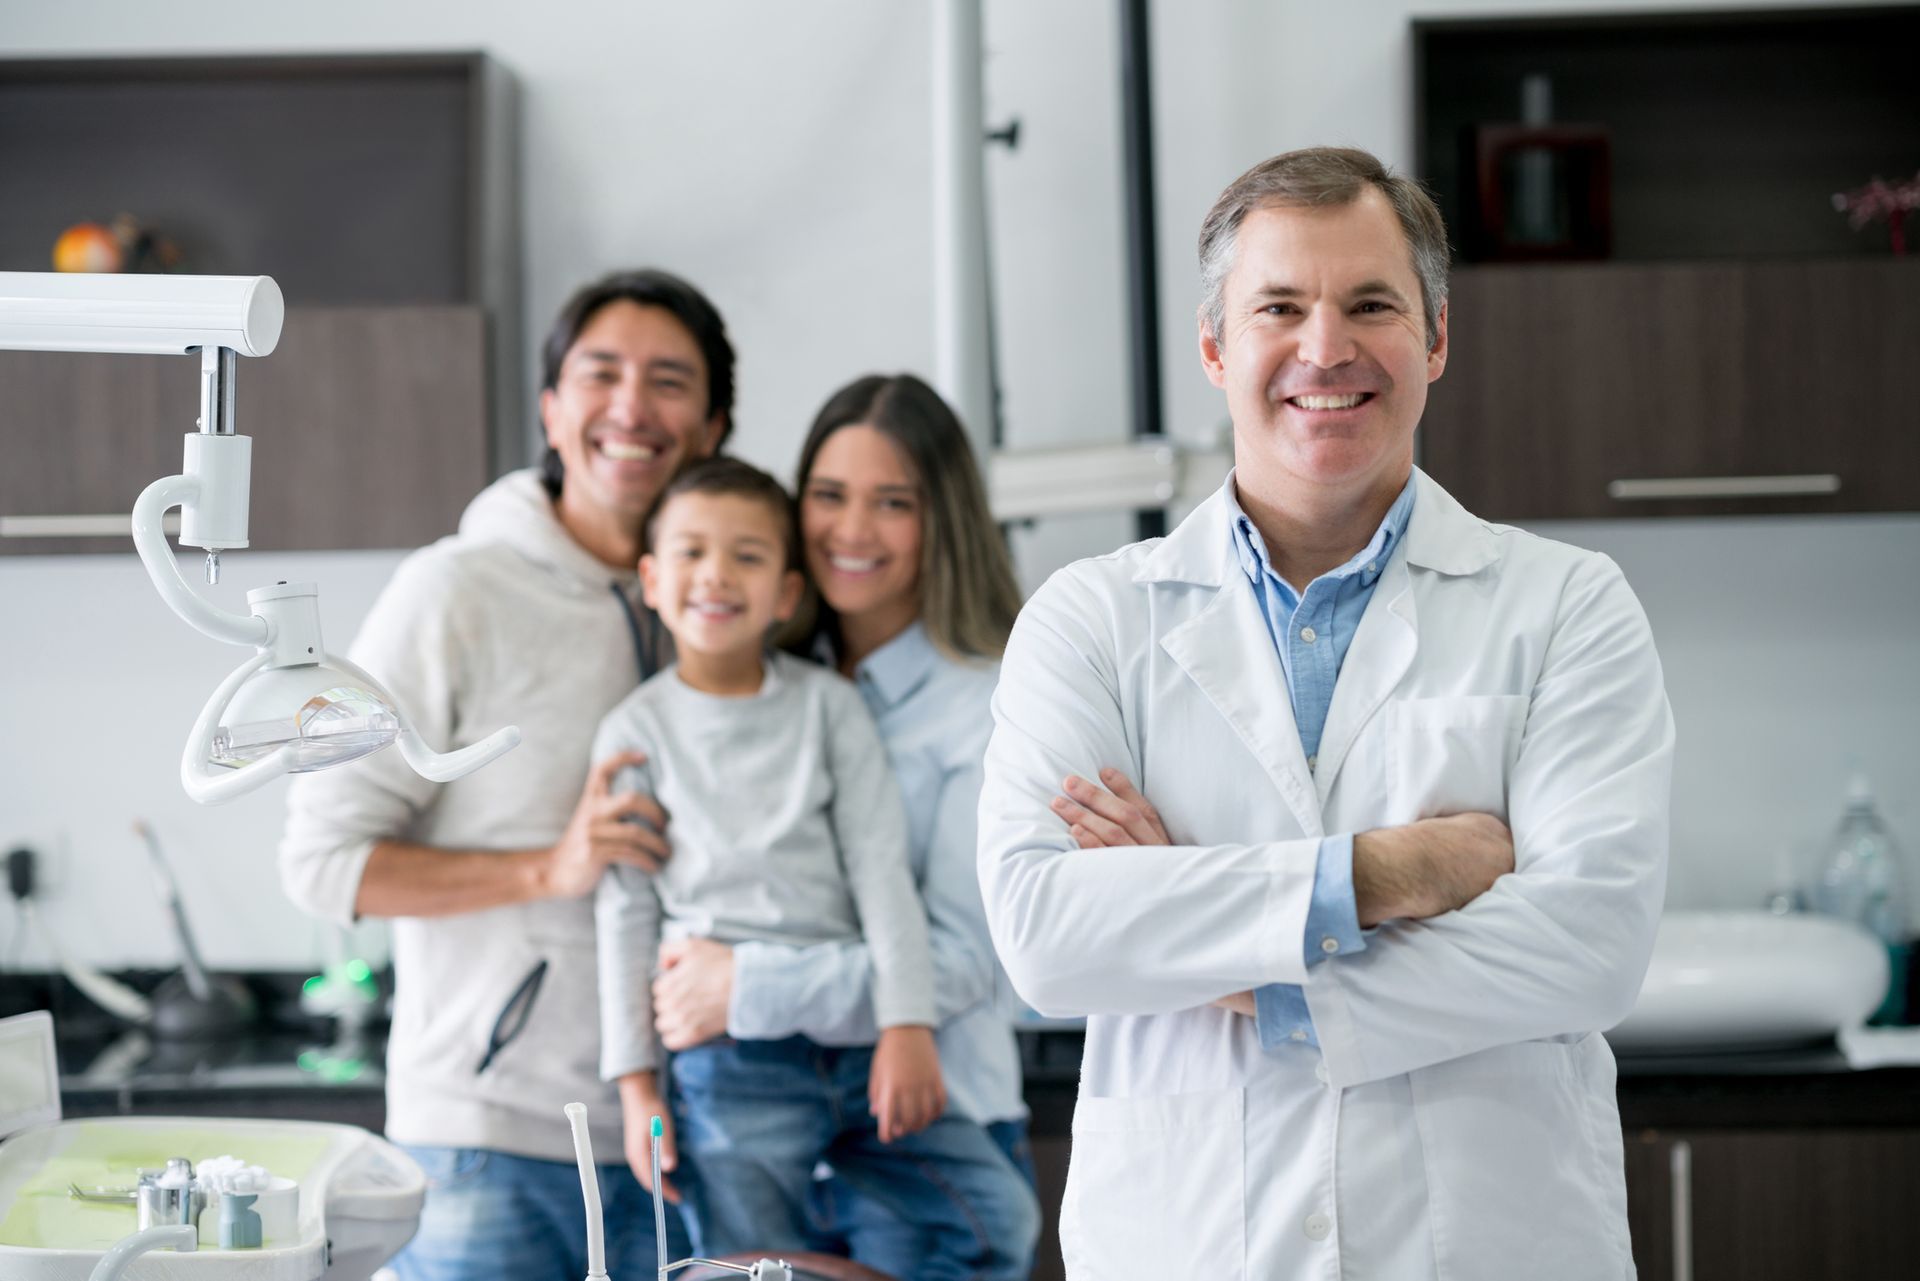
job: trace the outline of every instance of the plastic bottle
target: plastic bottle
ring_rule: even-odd
[[[1888,949],[1891,974],[1887,996],[1870,1021],[1878,1024],[1902,1023],[1905,1008],[1908,938],[1906,912],[1906,891],[1900,854],[1874,804],[1870,786],[1864,777],[1856,775],[1849,785],[1847,807],[1816,886],[1815,905],[1818,911],[1856,922],[1875,934]]]

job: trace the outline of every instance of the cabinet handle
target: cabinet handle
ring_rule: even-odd
[[[1693,1281],[1691,1175],[1691,1144],[1685,1140],[1675,1140],[1670,1147],[1669,1155],[1671,1190],[1672,1240],[1673,1259],[1672,1274],[1673,1281]]]
[[[1730,499],[1754,497],[1828,495],[1836,493],[1841,489],[1841,478],[1836,474],[1617,479],[1607,485],[1608,497],[1622,501],[1668,499]]]
[[[0,516],[0,538],[62,538],[131,537],[131,515],[126,513],[94,515],[60,515]],[[179,515],[175,513],[163,518],[163,527],[166,534],[178,536],[180,525]]]

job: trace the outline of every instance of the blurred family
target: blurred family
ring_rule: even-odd
[[[517,723],[524,734],[512,767],[437,786],[388,764],[305,776],[293,787],[280,867],[294,901],[326,919],[391,918],[396,991],[387,1055],[388,1133],[424,1167],[431,1189],[419,1232],[393,1265],[403,1281],[585,1276],[587,1235],[563,1104],[587,1101],[600,1166],[611,1276],[654,1269],[648,1125],[664,1118],[666,1187],[671,1254],[838,1252],[898,1278],[1026,1277],[1039,1231],[1010,993],[991,948],[975,868],[976,815],[996,665],[1020,599],[963,427],[933,390],[912,375],[861,378],[828,399],[801,449],[796,503],[772,476],[717,454],[732,424],[734,354],[719,313],[695,287],[663,271],[634,271],[589,284],[566,303],[546,340],[540,408],[548,447],[540,468],[507,475],[475,498],[455,535],[409,556],[370,611],[351,652],[404,702],[427,741],[450,745],[484,724]]]

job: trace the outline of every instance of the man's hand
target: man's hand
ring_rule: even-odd
[[[1353,875],[1358,923],[1366,928],[1396,918],[1423,919],[1461,908],[1489,889],[1499,877],[1515,870],[1515,852],[1511,832],[1502,820],[1485,813],[1468,813],[1421,820],[1405,826],[1355,834],[1353,845]]]
[[[887,1143],[926,1128],[945,1111],[946,1095],[932,1029],[922,1026],[897,1026],[882,1029],[873,1056],[869,1082],[870,1114],[877,1118],[880,1141]]]
[[[733,947],[705,938],[696,937],[662,942],[659,952],[659,972],[652,985],[656,1030],[667,1049],[678,1051],[691,1048],[726,1033],[734,971]]]
[[[1051,809],[1069,824],[1069,832],[1082,849],[1146,845],[1162,846],[1173,844],[1156,809],[1122,771],[1108,766],[1099,772],[1103,787],[1071,774],[1063,782],[1063,795],[1055,798]],[[1245,991],[1218,999],[1212,1004],[1228,1011],[1253,1017],[1257,1015],[1252,991]]]
[[[643,1071],[620,1077],[619,1084],[623,1122],[624,1153],[631,1169],[641,1184],[651,1192],[653,1181],[651,1158],[651,1120],[658,1115],[664,1124],[661,1142],[662,1196],[669,1202],[679,1203],[680,1195],[667,1175],[678,1165],[672,1116],[657,1088],[655,1072]]]
[[[612,793],[612,778],[622,769],[646,763],[645,753],[624,751],[594,765],[567,828],[557,844],[548,850],[541,884],[547,897],[573,898],[592,893],[606,867],[619,862],[650,873],[658,871],[670,853],[665,837],[666,815],[652,797],[638,793]]]
[[[1082,849],[1139,845],[1172,845],[1158,812],[1120,770],[1110,767],[1100,770],[1101,786],[1071,774],[1063,782],[1063,794],[1051,802],[1053,811],[1069,824],[1069,832]]]

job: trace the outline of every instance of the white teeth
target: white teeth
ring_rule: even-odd
[[[604,455],[616,461],[646,461],[654,458],[658,451],[648,446],[603,439],[598,446]]]
[[[881,562],[877,559],[860,559],[837,556],[828,558],[832,567],[843,572],[854,573],[863,573],[870,572],[878,567]]]
[[[1340,396],[1304,395],[1291,398],[1292,403],[1309,410],[1328,410],[1352,408],[1361,403],[1365,394],[1350,394]]]
[[[742,613],[742,607],[735,605],[716,603],[703,602],[695,604],[691,607],[698,613],[704,616],[719,618],[729,617]]]

